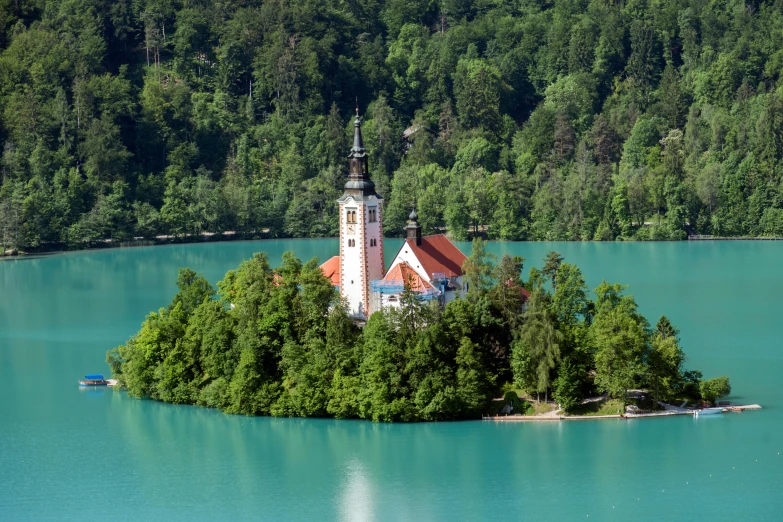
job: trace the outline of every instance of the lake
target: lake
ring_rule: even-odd
[[[251,418],[227,415],[207,409],[131,399],[110,389],[80,390],[76,380],[86,373],[108,373],[104,354],[136,332],[145,315],[171,301],[178,268],[189,266],[215,283],[255,251],[266,251],[275,265],[287,249],[304,259],[317,256],[324,260],[337,252],[337,240],[269,240],[90,251],[0,262],[0,520],[84,519],[151,520],[521,520],[779,520],[783,511],[783,379],[783,242],[571,243],[489,243],[491,252],[524,255],[527,267],[539,265],[548,250],[556,250],[581,267],[591,289],[604,280],[628,284],[642,311],[652,323],[664,312],[680,330],[689,368],[700,369],[706,377],[730,375],[734,401],[763,404],[764,410],[696,419],[687,416],[661,419],[543,423],[466,422],[389,425],[358,421]],[[401,241],[387,240],[387,261],[391,260]]]

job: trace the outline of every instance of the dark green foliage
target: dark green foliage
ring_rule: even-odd
[[[547,289],[548,277],[533,267],[529,281],[522,281],[523,258],[505,256],[496,264],[477,238],[467,263],[473,290],[443,307],[423,301],[409,287],[400,295],[401,308],[384,309],[372,314],[362,331],[348,317],[338,295],[314,259],[303,264],[290,252],[284,254],[281,266],[272,270],[265,254],[256,254],[218,283],[217,297],[210,283],[190,269],[179,270],[178,291],[169,306],[149,314],[138,333],[124,345],[107,352],[106,360],[113,374],[131,395],[180,404],[197,404],[237,414],[312,417],[361,418],[376,421],[434,421],[475,418],[498,409],[496,398],[511,385],[546,401],[550,395],[567,411],[578,409],[586,393],[607,391],[616,398],[624,398],[628,387],[648,387],[661,400],[682,396],[712,400],[729,392],[727,380],[702,381],[700,372],[683,372],[684,355],[679,346],[678,330],[663,316],[651,330],[621,286],[604,283],[595,290],[596,301],[589,301],[579,268],[551,252],[546,261],[557,264],[557,290],[551,295]],[[523,415],[532,406],[509,391],[503,400]]]
[[[581,403],[583,397],[583,393],[581,384],[583,380],[580,376],[576,367],[569,358],[565,358],[562,363],[559,370],[558,375],[553,384],[553,397],[564,411],[570,412],[573,408]]]
[[[590,1],[509,2],[299,2],[86,2],[76,7],[61,0],[42,3],[23,0],[0,4],[0,146],[0,247],[31,249],[64,245],[74,248],[163,234],[183,238],[227,231],[273,236],[331,236],[337,233],[335,203],[344,182],[350,124],[358,98],[374,181],[387,206],[385,234],[401,236],[404,219],[415,198],[425,232],[447,231],[453,238],[466,239],[471,234],[506,240],[684,239],[686,233],[783,237],[783,52],[783,12],[776,3],[733,4],[684,0],[663,3]],[[406,143],[401,137],[406,127],[413,131]]]
[[[503,397],[503,405],[501,407],[509,406],[512,414],[525,414],[532,409],[531,405],[526,401],[520,399],[516,391],[510,390],[505,393]]]
[[[699,386],[702,398],[711,404],[714,404],[717,399],[727,396],[731,393],[731,388],[729,378],[725,376],[700,381]]]

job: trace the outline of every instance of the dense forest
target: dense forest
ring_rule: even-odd
[[[0,139],[2,146],[0,201],[0,245],[28,249],[54,244],[77,248],[103,240],[230,231],[277,236],[329,236],[337,233],[335,201],[345,180],[350,121],[357,103],[362,115],[372,175],[385,202],[385,234],[398,235],[414,199],[426,234],[440,229],[461,240],[476,232],[497,239],[563,240],[680,239],[689,234],[783,236],[783,3],[779,0],[350,0],[184,0],[4,0],[0,2]]]
[[[436,301],[423,301],[409,288],[403,293],[400,308],[386,308],[374,313],[361,331],[347,315],[338,293],[321,271],[316,258],[304,264],[287,252],[280,267],[272,269],[265,254],[257,254],[218,283],[218,294],[205,278],[186,268],[179,271],[178,291],[170,305],[148,315],[139,332],[125,344],[106,354],[113,374],[131,395],[182,404],[198,404],[236,414],[315,417],[360,418],[378,421],[410,421],[476,418],[491,411],[492,398],[504,393],[519,405],[518,391],[545,401],[552,397],[568,412],[579,406],[588,394],[606,393],[622,407],[630,388],[646,388],[654,400],[713,400],[730,392],[728,377],[703,380],[700,371],[684,371],[685,356],[680,346],[677,329],[663,316],[652,328],[622,285],[603,282],[590,300],[580,269],[552,252],[541,270],[533,268],[527,281],[520,279],[524,259],[506,255],[499,261],[486,252],[479,238],[463,269],[471,291],[442,308]]]

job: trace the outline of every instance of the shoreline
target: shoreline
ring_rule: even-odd
[[[268,236],[268,230],[241,232],[229,231],[216,233],[206,232],[197,235],[193,234],[187,234],[183,236],[176,236],[162,235],[151,238],[113,239],[109,238],[88,243],[85,247],[70,248],[64,243],[48,243],[35,249],[27,251],[15,249],[0,251],[0,260],[26,257],[30,256],[49,255],[70,252],[99,250],[119,248],[131,248],[172,245],[236,241],[246,241],[270,239],[279,239]]]
[[[666,410],[648,413],[632,414],[596,415],[592,416],[588,415],[530,415],[482,416],[482,421],[507,422],[541,422],[564,421],[597,420],[622,420],[667,417],[689,415],[693,416],[701,410],[689,410],[683,409]],[[722,413],[739,413],[749,410],[760,410],[764,408],[757,404],[750,404],[748,405],[736,405],[726,406]]]
[[[107,239],[99,240],[82,248],[68,248],[65,243],[51,243],[51,247],[39,247],[33,250],[27,251],[15,249],[0,251],[0,261],[7,259],[81,251],[100,250],[114,248],[128,248],[216,242],[266,240],[271,239],[299,239],[303,240],[318,239],[337,239],[337,236],[312,237],[271,237],[268,229],[262,231],[240,232],[231,231],[219,232],[203,232],[199,235],[189,234],[182,236],[174,236],[162,235],[151,238],[136,238],[124,240],[114,239]],[[741,237],[689,236],[685,239],[677,240],[633,240],[611,241],[562,241],[568,243],[621,243],[691,242],[750,241],[783,241],[782,237]],[[494,239],[489,241],[508,243],[546,243],[551,241],[537,240],[502,240]],[[397,239],[394,237],[385,237],[385,239]]]

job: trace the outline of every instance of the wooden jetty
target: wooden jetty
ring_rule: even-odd
[[[576,416],[564,415],[518,415],[496,416],[483,416],[482,420],[488,421],[505,422],[540,422],[563,421],[600,420],[615,419],[613,420],[667,417],[682,415],[694,415],[698,410],[672,407],[676,409],[670,409],[646,413],[619,415]],[[727,405],[723,407],[724,413],[739,412],[747,410],[759,410],[763,408],[757,404],[751,404],[749,405]]]
[[[699,240],[704,241],[783,241],[783,237],[726,237],[707,235],[689,235],[688,238],[689,241],[695,241]]]
[[[724,409],[730,412],[734,411],[739,412],[746,410],[759,410],[763,408],[757,404],[753,404],[751,405],[729,405],[724,407]]]

